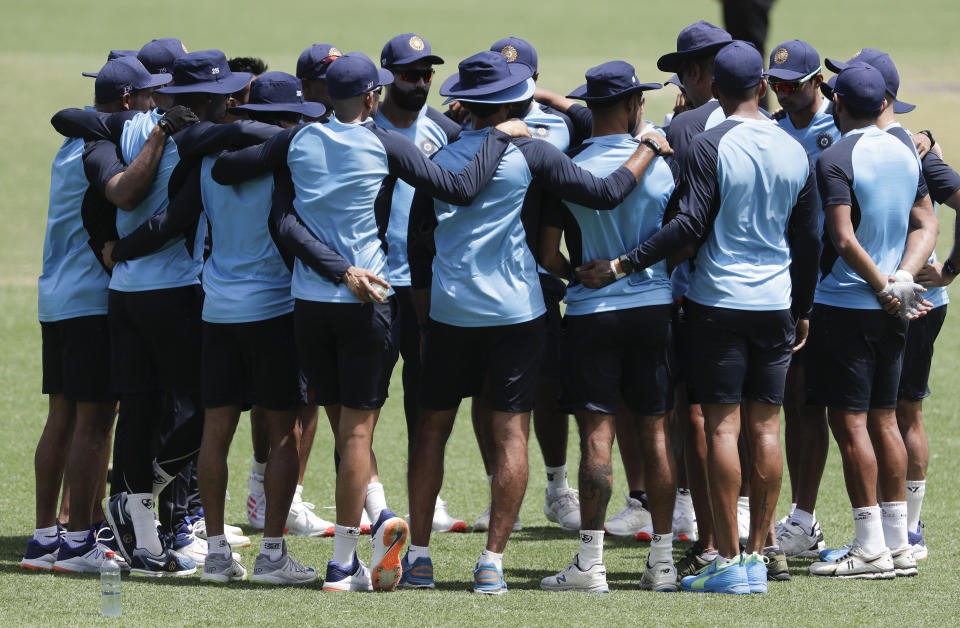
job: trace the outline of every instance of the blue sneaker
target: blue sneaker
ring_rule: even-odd
[[[502,569],[491,563],[482,563],[478,562],[475,568],[474,575],[474,592],[491,595],[500,595],[506,592],[508,588],[503,578]]]
[[[322,587],[323,591],[372,591],[373,589],[370,577],[370,572],[363,562],[359,560],[355,552],[351,565],[342,565],[333,561],[328,562],[326,575]]]
[[[750,593],[767,593],[767,564],[769,561],[766,557],[757,553],[753,553],[745,557],[743,561],[746,568]]]
[[[820,562],[835,562],[848,554],[853,544],[852,542],[839,548],[833,549],[826,549],[819,552],[818,557]]]
[[[169,548],[164,548],[160,555],[154,555],[142,548],[137,548],[132,551],[131,570],[131,575],[154,577],[187,576],[196,573],[196,564],[192,559],[181,555]]]
[[[61,541],[58,535],[51,543],[44,545],[32,537],[28,540],[26,553],[20,564],[22,568],[34,570],[42,570],[47,571],[52,570],[54,564],[58,558],[58,552],[61,545]]]
[[[119,493],[105,499],[103,510],[110,528],[114,534],[116,544],[121,556],[132,566],[133,562],[133,553],[136,548],[136,536],[132,520],[129,515],[126,505],[127,499],[127,493]]]
[[[106,552],[111,550],[101,541],[98,529],[94,526],[89,532],[84,542],[81,546],[74,548],[67,542],[62,542],[56,562],[53,566],[54,571],[72,573],[99,573],[101,565],[106,557]],[[121,559],[118,563],[122,569],[127,568],[126,562]]]
[[[922,531],[924,526],[923,522],[919,521],[916,531],[908,531],[908,544],[912,547],[915,560],[922,560],[928,558],[928,551],[925,545]]]
[[[406,553],[401,561],[402,573],[399,585],[400,587],[417,589],[422,588],[435,589],[434,576],[434,572],[432,562],[429,557],[420,557],[411,565],[408,559],[409,553]]]
[[[733,594],[750,594],[750,587],[746,568],[741,557],[721,566],[720,559],[715,560],[695,574],[683,578],[681,582],[682,589],[686,591]]]

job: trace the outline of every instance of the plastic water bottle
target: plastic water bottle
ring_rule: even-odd
[[[114,552],[107,550],[105,559],[101,564],[100,570],[101,582],[101,615],[109,617],[117,617],[121,615],[121,571],[119,565],[116,561]]]

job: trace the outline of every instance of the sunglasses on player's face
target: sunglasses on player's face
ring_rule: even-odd
[[[781,81],[771,80],[770,85],[771,89],[778,94],[789,95],[802,89],[803,85],[813,79],[821,71],[821,67],[819,67],[806,76],[796,81]]]
[[[403,81],[414,84],[421,80],[425,83],[431,82],[436,70],[432,69],[407,69],[409,70],[398,71],[397,76]]]

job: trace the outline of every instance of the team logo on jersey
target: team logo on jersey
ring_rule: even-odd
[[[833,144],[833,138],[829,133],[825,132],[818,135],[816,139],[816,143],[818,147],[822,150],[827,148]]]
[[[550,131],[549,127],[543,126],[535,126],[530,128],[532,135],[538,138],[543,139],[550,135]]]
[[[518,52],[514,46],[508,45],[501,50],[501,54],[505,57],[508,63],[511,63],[517,60]]]
[[[415,35],[410,38],[409,43],[410,47],[415,50],[420,51],[424,49],[425,45],[423,40],[418,36]]]
[[[336,57],[342,56],[341,50],[340,52],[339,49],[335,47],[331,47],[328,52],[328,56],[338,56]]]
[[[780,64],[786,62],[789,56],[788,52],[785,48],[781,47],[775,53],[773,58],[775,63]]]
[[[429,140],[425,140],[420,144],[420,148],[423,153],[428,156],[435,152],[437,150],[437,146]]]

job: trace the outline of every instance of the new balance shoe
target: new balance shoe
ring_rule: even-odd
[[[819,525],[815,524],[810,533],[801,526],[789,519],[780,529],[776,537],[778,545],[788,558],[797,557],[818,557],[820,552],[825,546],[822,533],[819,529]]]
[[[285,541],[283,541],[281,558],[272,561],[267,555],[260,553],[256,559],[253,573],[250,577],[251,581],[276,585],[292,585],[307,584],[317,580],[318,575],[315,569],[303,565],[287,552]]]
[[[113,551],[100,540],[100,533],[96,528],[92,528],[88,534],[83,545],[75,548],[65,541],[61,543],[57,559],[53,566],[53,570],[60,572],[75,573],[99,573],[100,567],[106,556],[106,551]],[[130,568],[121,558],[118,563],[123,571]]]
[[[492,563],[482,563],[478,562],[475,567],[474,576],[474,593],[478,593],[490,595],[500,595],[507,592],[508,588],[503,578],[502,568],[498,567]]]
[[[352,564],[346,566],[330,561],[327,566],[326,577],[323,584],[323,590],[339,592],[348,591],[372,591],[370,572],[354,552],[354,558]]]
[[[246,504],[246,510],[248,522],[250,526],[257,530],[263,530],[265,523],[265,504],[266,500],[264,492],[248,492],[248,498]]]
[[[395,590],[402,574],[400,555],[409,534],[409,528],[407,522],[394,514],[389,508],[381,511],[378,520],[372,528],[372,534],[371,543],[373,547],[372,560],[372,584],[374,590],[390,591]]]
[[[768,561],[766,565],[767,573],[767,579],[773,581],[787,581],[791,580],[787,558],[782,549],[778,550],[773,548],[770,548],[764,551],[764,556]]]
[[[809,567],[809,574],[816,576],[849,579],[890,579],[896,577],[894,562],[889,549],[885,548],[880,552],[874,555],[867,555],[859,545],[852,545],[846,554],[832,561],[813,562]]]
[[[576,531],[580,529],[580,508],[577,490],[570,488],[566,488],[552,492],[548,489],[545,490],[545,499],[543,509],[544,514],[549,521],[559,524],[562,529],[569,531]]]
[[[746,569],[749,588],[750,593],[767,593],[768,565],[768,558],[755,552],[748,556],[744,556],[743,561]]]
[[[645,569],[640,582],[640,589],[647,590],[658,592],[674,592],[678,590],[677,581],[677,570],[675,565],[671,562],[659,562],[652,565],[645,563]]]
[[[290,534],[313,537],[319,537],[334,536],[334,523],[321,518],[314,513],[315,505],[311,503],[295,499],[291,504],[286,523],[286,528]]]
[[[135,548],[132,553],[130,564],[132,575],[151,577],[178,577],[191,575],[196,572],[196,563],[191,559],[181,555],[168,548],[164,548],[160,555],[154,555],[142,548]]]
[[[903,577],[916,576],[918,573],[916,559],[914,555],[914,551],[912,545],[906,545],[891,552],[891,557],[893,561],[894,569],[896,576]]]
[[[438,496],[436,501],[432,524],[432,531],[441,533],[456,532],[467,532],[467,527],[466,522],[452,517],[447,510],[447,502]]]
[[[694,544],[675,565],[677,572],[678,581],[687,576],[695,574],[713,562],[716,558],[718,554],[712,553],[707,557],[703,557],[703,547],[698,540]]]
[[[420,557],[410,565],[408,558],[409,554],[405,554],[401,562],[402,575],[398,586],[405,588],[410,588],[415,589],[424,588],[435,589],[434,576],[434,572],[432,562],[429,557]]]
[[[750,528],[750,511],[749,506],[745,507],[738,503],[737,510],[737,527],[740,546],[746,546],[749,538]]]
[[[491,507],[489,505],[485,510],[475,521],[472,527],[473,532],[487,531],[489,527],[491,511]],[[523,527],[520,522],[519,512],[512,528],[513,532],[521,531]]]
[[[61,546],[61,541],[58,535],[50,544],[42,544],[32,537],[28,540],[26,553],[21,561],[20,566],[26,569],[47,571],[52,570],[54,565],[58,559],[58,551]]]
[[[923,529],[924,525],[922,521],[919,521],[916,531],[908,531],[908,542],[913,549],[914,557],[917,560],[925,560],[928,556],[928,551],[923,538]]]
[[[582,569],[579,564],[579,555],[562,570],[557,574],[543,578],[541,582],[541,589],[548,591],[574,591],[590,593],[605,593],[609,592],[606,576],[605,566],[601,563],[595,564],[586,569]]]
[[[681,541],[696,541],[698,537],[697,532],[697,525],[695,512],[691,503],[685,502],[682,503],[678,497],[674,509],[672,527],[674,538]]]
[[[217,554],[209,554],[206,558],[200,578],[201,580],[219,583],[225,583],[233,581],[240,581],[246,579],[247,572],[234,553],[232,556],[225,556]]]
[[[688,591],[710,593],[737,594],[750,594],[750,586],[746,567],[741,557],[737,557],[722,566],[720,560],[715,560],[695,574],[683,577],[681,583],[683,590]]]
[[[623,536],[638,535],[642,533],[646,533],[646,538],[649,542],[653,527],[650,512],[645,508],[640,500],[626,496],[626,507],[614,515],[605,523],[604,528],[607,533],[616,536]]]
[[[103,507],[109,525],[115,536],[115,541],[121,556],[133,567],[133,554],[136,547],[136,536],[132,520],[129,515],[126,505],[127,499],[127,493],[120,493],[106,498]]]

